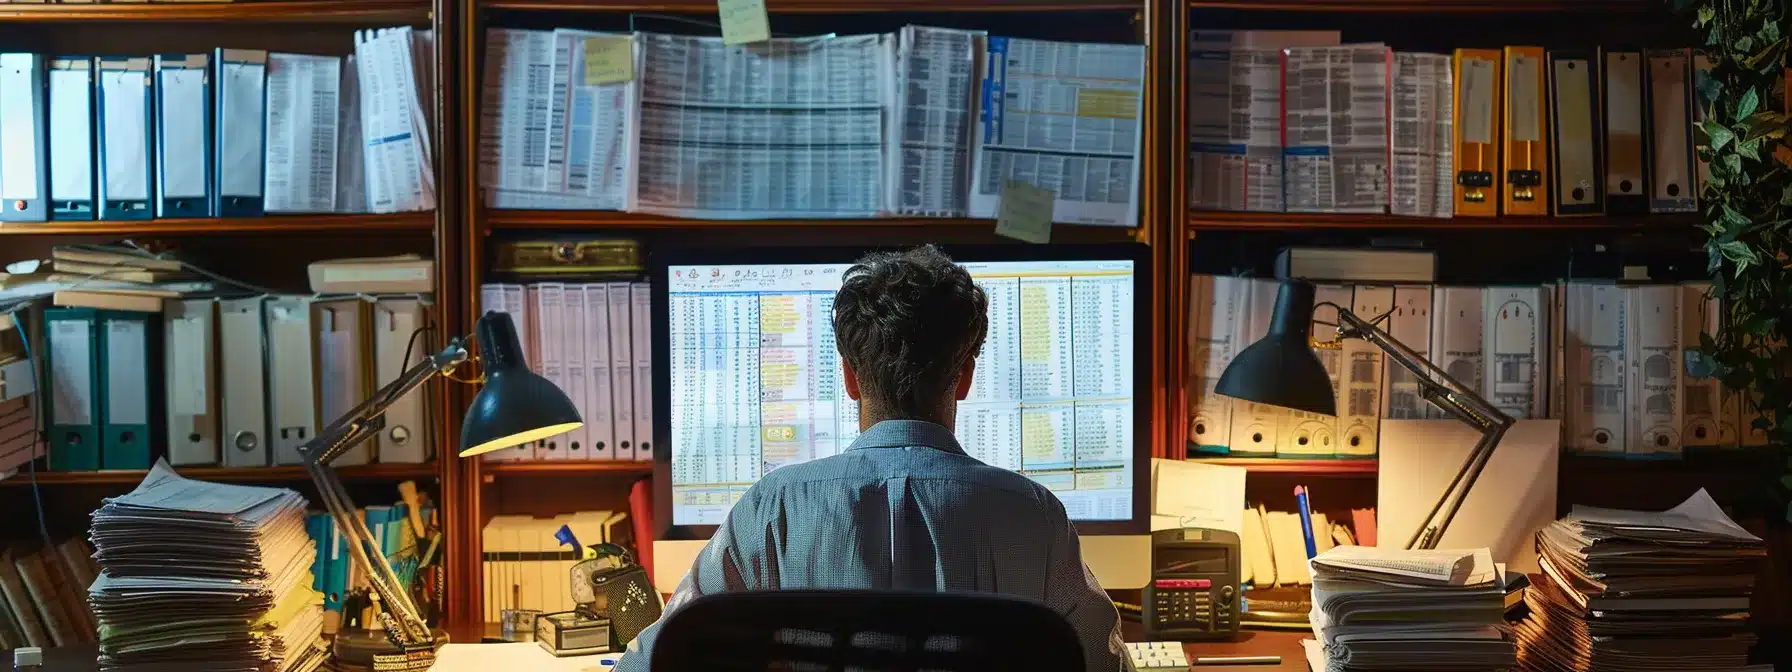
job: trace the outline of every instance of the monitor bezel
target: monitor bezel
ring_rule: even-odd
[[[653,510],[657,541],[708,540],[718,525],[675,525],[672,519],[670,417],[669,288],[665,278],[670,267],[689,265],[723,265],[849,263],[872,251],[899,250],[912,246],[880,245],[868,246],[689,248],[666,248],[649,252],[647,269],[652,301],[651,313],[654,411]],[[1137,243],[1023,245],[1017,244],[939,245],[950,257],[978,262],[1073,261],[1133,261],[1135,283],[1133,501],[1131,519],[1108,521],[1071,521],[1080,535],[1139,535],[1148,533],[1150,504],[1151,418],[1154,399],[1150,376],[1152,336],[1157,328],[1152,308],[1153,294],[1152,254],[1148,246]]]

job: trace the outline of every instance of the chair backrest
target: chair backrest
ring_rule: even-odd
[[[910,672],[924,670],[943,672],[981,672],[991,670],[1027,670],[1031,672],[1083,672],[1083,650],[1072,627],[1058,614],[1038,602],[994,594],[798,590],[715,594],[698,598],[675,611],[662,626],[651,653],[653,672],[705,672],[785,670]]]

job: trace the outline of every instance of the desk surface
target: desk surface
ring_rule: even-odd
[[[1245,631],[1237,642],[1187,644],[1186,649],[1191,659],[1200,656],[1253,656],[1280,655],[1283,661],[1278,665],[1224,666],[1200,666],[1198,672],[1308,672],[1299,642],[1310,633],[1292,631]],[[51,649],[45,652],[45,672],[94,672],[97,668],[94,647]],[[1124,623],[1123,633],[1130,642],[1139,638],[1139,626],[1135,623]]]

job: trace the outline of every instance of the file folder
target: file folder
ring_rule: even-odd
[[[220,368],[219,395],[222,414],[222,462],[225,467],[266,466],[270,464],[267,434],[268,418],[265,362],[263,358],[264,329],[262,296],[219,301],[219,359],[230,364]]]
[[[1606,137],[1605,155],[1607,211],[1613,214],[1640,214],[1648,211],[1649,166],[1647,144],[1644,139],[1646,123],[1644,113],[1645,72],[1643,54],[1638,51],[1614,51],[1604,54],[1604,96],[1603,103]]]
[[[1602,119],[1597,105],[1601,90],[1598,64],[1602,58],[1597,48],[1587,50],[1556,51],[1549,54],[1551,153],[1554,182],[1552,193],[1552,214],[1559,216],[1586,216],[1603,214],[1606,188],[1600,158],[1603,154]]]
[[[1625,357],[1629,371],[1626,399],[1627,420],[1625,444],[1626,457],[1648,459],[1680,458],[1683,454],[1684,392],[1682,377],[1684,354],[1680,346],[1680,322],[1681,286],[1658,284],[1626,287],[1629,315]]]
[[[211,200],[208,192],[211,182],[210,127],[211,123],[208,54],[173,54],[156,56],[156,174],[157,216],[164,218],[212,217]]]
[[[165,421],[169,462],[176,466],[215,465],[219,463],[219,413],[216,383],[217,300],[207,299],[171,300],[164,302],[163,342],[164,346]]]
[[[101,397],[101,469],[148,469],[151,465],[150,387],[151,373],[151,313],[100,311],[100,366],[105,387]]]
[[[48,397],[50,404],[48,440],[50,469],[54,471],[91,471],[99,469],[101,452],[100,413],[102,389],[99,356],[98,311],[85,308],[51,308],[44,311],[48,345]]]
[[[371,302],[360,298],[312,302],[311,308],[315,353],[315,388],[317,392],[317,411],[323,422],[330,422],[346,415],[372,394],[370,368],[372,364],[370,338],[368,327],[371,317]],[[342,466],[363,465],[373,462],[373,440],[348,447],[333,463]]]
[[[46,104],[43,56],[26,53],[0,53],[0,221],[45,221],[48,213],[48,188]]]
[[[1503,58],[1500,50],[1482,49],[1459,49],[1454,51],[1455,71],[1455,93],[1453,103],[1455,138],[1453,155],[1455,167],[1454,203],[1456,216],[1473,217],[1489,217],[1498,215],[1502,180],[1495,179],[1499,163],[1500,87]]]
[[[653,359],[651,315],[652,309],[650,285],[644,282],[630,284],[632,302],[630,339],[634,366],[633,374],[635,461],[651,461],[653,457],[653,432],[654,420],[652,363]]]
[[[612,453],[615,460],[634,461],[635,455],[634,362],[631,339],[631,298],[628,282],[611,282],[607,286],[609,332],[607,338],[610,344],[610,362],[613,440],[614,444]]]
[[[1649,209],[1651,213],[1693,212],[1697,209],[1694,191],[1695,167],[1692,136],[1692,94],[1691,51],[1686,49],[1647,50],[1647,64],[1648,115],[1650,131],[1646,139],[1652,163]]]
[[[427,314],[429,304],[425,300],[414,298],[383,298],[374,304],[374,357],[376,369],[376,387],[382,387],[394,381],[412,366],[424,360],[431,352],[429,341],[417,332],[429,326]],[[426,387],[413,391],[396,401],[385,413],[385,426],[378,438],[377,451],[381,463],[425,463],[431,458],[431,440]]]
[[[265,92],[268,55],[266,51],[219,48],[213,54],[216,70],[216,136],[214,143],[216,179],[213,190],[217,202],[214,209],[220,217],[258,217],[264,214],[263,183],[265,128]]]
[[[1549,213],[1550,163],[1547,133],[1546,67],[1544,50],[1540,47],[1509,46],[1504,49],[1504,128],[1503,184],[1501,212],[1506,215],[1541,216]]]
[[[152,114],[151,103],[151,59],[147,57],[100,57],[99,62],[98,102],[100,107],[98,152],[100,167],[100,220],[145,220],[153,218],[151,203],[152,172],[150,127]]]
[[[49,163],[49,219],[57,221],[88,221],[96,218],[95,141],[95,60],[89,57],[66,56],[52,59],[48,67],[48,89],[49,153],[57,159]]]
[[[582,409],[587,439],[590,443],[586,457],[592,460],[614,460],[616,439],[613,418],[610,329],[609,316],[608,285],[604,283],[589,283],[584,285],[582,292],[586,322],[584,334],[584,354],[589,370],[587,380],[587,405]]]
[[[265,355],[269,409],[271,456],[275,465],[299,465],[305,462],[298,449],[318,432],[318,411],[316,403],[310,298],[303,296],[271,296],[266,299],[264,318],[267,345]]]
[[[584,285],[576,283],[566,283],[563,293],[563,319],[562,330],[564,366],[567,384],[563,388],[585,423],[568,434],[564,459],[584,462],[590,459],[592,415],[590,411],[589,382],[590,367],[586,355],[588,342],[586,331],[588,320],[586,315]]]
[[[1695,144],[1694,152],[1696,167],[1695,194],[1702,200],[1704,186],[1709,178],[1709,163],[1697,151],[1708,146],[1708,140],[1698,125],[1705,120],[1707,112],[1716,101],[1705,96],[1706,91],[1715,91],[1714,87],[1706,86],[1712,81],[1715,63],[1708,50],[1695,50],[1693,54],[1693,133]]]

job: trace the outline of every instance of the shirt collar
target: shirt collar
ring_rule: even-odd
[[[879,422],[866,430],[848,447],[848,451],[870,448],[907,447],[922,446],[960,455],[967,455],[950,430],[939,424],[918,420],[888,420]]]

